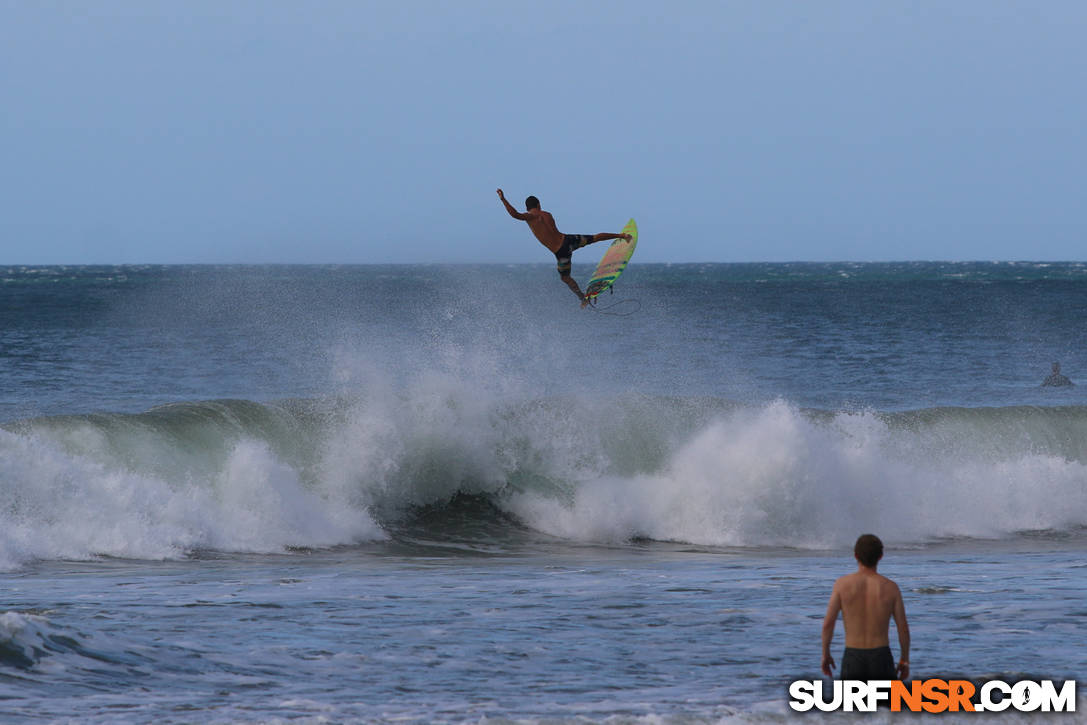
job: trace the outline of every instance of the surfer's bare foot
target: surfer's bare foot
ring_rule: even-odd
[[[623,239],[627,241],[631,241],[632,239],[632,235],[628,233],[622,235]]]
[[[590,298],[586,296],[582,298],[581,303],[581,307],[584,308],[589,305],[591,301]]]

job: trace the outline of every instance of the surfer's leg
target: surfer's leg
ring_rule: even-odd
[[[631,238],[629,234],[615,233],[599,233],[594,235],[588,243],[622,238],[627,239]]]
[[[567,273],[561,275],[562,280],[580,300],[584,301],[584,296],[576,280],[567,272]]]
[[[572,261],[571,257],[560,257],[556,254],[557,260],[557,270],[561,279],[581,300],[585,298],[578,284],[571,274],[572,265]]]

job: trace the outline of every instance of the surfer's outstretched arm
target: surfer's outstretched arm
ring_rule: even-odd
[[[497,191],[498,196],[504,205],[508,213],[515,219],[525,221],[529,220],[529,215],[517,211],[506,199],[504,195],[503,190],[499,188]]]

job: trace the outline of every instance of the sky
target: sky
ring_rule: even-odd
[[[554,260],[523,224],[506,215],[494,191],[501,186],[516,207],[535,194],[566,234],[616,231],[632,216],[640,223],[638,262],[984,260],[1087,260],[1087,4],[1079,0],[747,0],[542,0],[184,0],[0,0],[0,264],[237,263],[516,263]]]

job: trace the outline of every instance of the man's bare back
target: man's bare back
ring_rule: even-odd
[[[557,252],[563,243],[563,236],[558,229],[551,213],[543,210],[533,209],[526,212],[526,222],[536,238],[553,253]]]
[[[832,593],[832,601],[837,596],[845,630],[845,646],[867,649],[889,645],[889,622],[896,608],[902,601],[898,586],[891,580],[871,569],[861,567],[857,572],[839,578],[835,583]]]
[[[890,619],[894,619],[898,633],[901,655],[896,671],[900,678],[908,677],[910,636],[900,589],[893,581],[877,572],[878,561],[882,554],[882,544],[877,537],[869,534],[859,538],[855,550],[858,566],[858,571],[839,578],[834,584],[824,620],[822,636],[823,646],[822,672],[831,677],[834,663],[830,648],[837,616],[841,613],[845,630],[845,643],[847,655],[850,650],[870,652],[882,648],[888,648]],[[845,672],[845,661],[843,657],[843,676]]]

